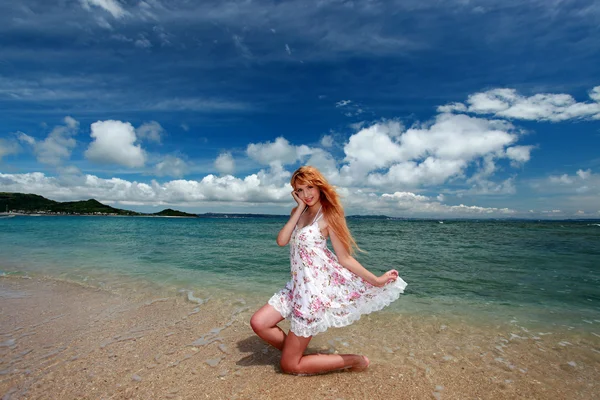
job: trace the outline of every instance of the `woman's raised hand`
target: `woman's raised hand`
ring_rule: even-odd
[[[387,284],[395,281],[398,277],[399,276],[397,271],[395,270],[390,270],[385,273],[379,277],[378,277],[374,286],[381,287],[385,286]]]
[[[306,204],[299,196],[295,190],[294,189],[291,193],[295,201],[297,202],[298,206],[303,208],[305,208],[301,206],[306,206]]]

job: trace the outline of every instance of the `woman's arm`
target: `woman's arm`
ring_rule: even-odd
[[[293,190],[292,193],[293,198],[297,201],[298,205],[292,212],[290,218],[278,234],[276,242],[280,246],[284,246],[288,244],[294,229],[297,223],[305,209],[306,205],[298,196]]]
[[[398,272],[394,270],[391,270],[378,277],[362,266],[355,258],[350,255],[332,229],[328,229],[331,242],[338,260],[341,265],[374,286],[381,287],[389,282],[397,280]]]

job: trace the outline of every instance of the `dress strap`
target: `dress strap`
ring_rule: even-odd
[[[323,215],[321,212],[322,208],[322,206],[321,206],[318,211],[310,225],[311,225],[318,221]]]

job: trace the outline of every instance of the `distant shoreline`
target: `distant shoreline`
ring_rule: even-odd
[[[36,213],[0,212],[0,218],[13,216],[34,217],[102,217],[149,218],[166,218],[189,219],[244,219],[248,218],[271,219],[279,219],[288,218],[288,215],[270,214],[260,214],[212,213],[196,214],[192,216],[177,216],[146,214],[130,215],[108,214],[75,214],[53,213]],[[600,218],[581,219],[546,219],[506,218],[504,219],[496,218],[421,218],[397,217],[361,215],[351,215],[346,218],[357,220],[389,220],[393,221],[436,222],[442,224],[446,222],[477,221],[482,221],[489,222],[493,221],[502,222],[581,222],[596,223],[600,224]]]

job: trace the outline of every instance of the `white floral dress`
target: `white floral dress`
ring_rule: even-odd
[[[327,240],[321,233],[318,223],[322,216],[320,209],[312,223],[300,229],[296,227],[292,234],[290,242],[291,279],[282,290],[273,295],[268,301],[285,319],[290,319],[292,332],[298,336],[309,337],[325,331],[330,327],[341,327],[349,325],[359,319],[361,315],[380,310],[397,299],[407,286],[406,282],[399,277],[393,282],[381,287],[374,286],[341,265],[334,253],[327,248]]]

